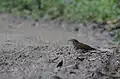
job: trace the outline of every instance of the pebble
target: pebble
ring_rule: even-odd
[[[58,76],[51,76],[50,79],[64,79]]]

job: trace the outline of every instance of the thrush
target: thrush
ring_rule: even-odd
[[[79,40],[74,39],[70,39],[70,40],[67,41],[71,41],[75,49],[75,50],[79,50],[80,49],[84,51],[87,51],[98,50],[88,45],[78,41]]]

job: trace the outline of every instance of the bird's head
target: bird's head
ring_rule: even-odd
[[[71,39],[67,40],[70,41],[74,44],[79,43],[79,41],[75,39]]]

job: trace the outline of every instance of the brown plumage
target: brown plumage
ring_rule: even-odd
[[[72,42],[75,49],[78,50],[80,49],[85,51],[96,50],[96,49],[86,44],[82,43],[75,39],[71,39],[67,41],[71,41]]]

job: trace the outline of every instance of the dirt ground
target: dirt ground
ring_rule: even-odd
[[[1,74],[0,79],[120,79],[120,77],[116,76],[114,77],[109,75],[113,74],[112,71],[105,71],[106,64],[105,62],[109,60],[117,61],[113,55],[113,51],[108,49],[110,51],[104,51],[104,48],[105,49],[111,47],[114,34],[110,33],[108,30],[108,26],[104,26],[96,24],[91,23],[85,24],[76,24],[64,22],[54,21],[42,21],[44,20],[35,21],[30,19],[26,19],[22,17],[15,16],[5,13],[1,13],[0,16],[0,72]],[[101,51],[97,51],[85,53],[83,54],[79,51],[76,52],[71,44],[69,44],[68,39],[72,39],[70,38],[74,38],[93,47],[100,49]],[[109,65],[110,66],[107,70],[113,69],[113,71],[115,67],[110,67],[114,65]],[[75,59],[81,57],[81,55],[83,60],[77,60]],[[98,74],[99,71],[103,72],[103,70],[105,74],[101,73],[103,74]],[[75,67],[79,62],[79,68]],[[110,58],[108,56],[114,57],[112,59],[108,59]],[[109,62],[113,64],[113,61]],[[102,61],[105,64],[101,64]],[[118,64],[114,66],[118,67]],[[105,66],[102,69],[101,66]],[[104,53],[100,53],[103,51],[105,52]],[[61,64],[60,68],[58,66]],[[105,73],[111,72],[108,74]]]

